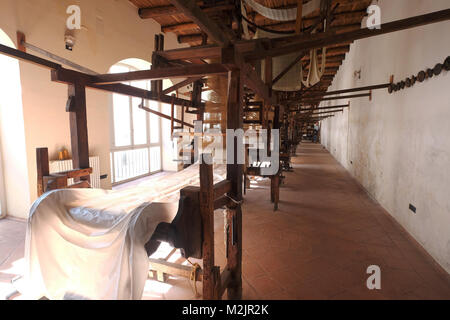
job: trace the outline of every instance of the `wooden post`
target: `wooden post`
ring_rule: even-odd
[[[49,176],[49,167],[48,148],[37,148],[36,151],[37,176],[37,194],[39,198],[45,191],[44,180],[44,176]]]
[[[227,209],[227,218],[226,229],[228,242],[227,249],[227,268],[231,274],[231,280],[227,292],[229,299],[234,300],[242,298],[242,213],[240,204],[236,204]],[[239,129],[243,128],[243,119],[242,115],[243,111],[243,77],[240,71],[230,71],[228,78],[227,124],[227,129]],[[243,165],[237,163],[237,147],[243,143],[235,138],[234,149],[234,159],[227,159],[227,180],[231,181],[232,185],[232,189],[228,196],[239,202],[243,200],[242,191]]]
[[[84,84],[77,82],[77,83],[69,85],[69,98],[72,102],[68,109],[70,116],[70,121],[71,143],[73,167],[75,169],[85,169],[90,167],[89,162],[88,130],[87,125],[86,102],[86,96]],[[90,175],[81,178],[81,180],[90,181]]]
[[[201,105],[201,97],[203,84],[201,80],[198,80],[194,82],[193,87],[192,98],[192,102],[193,106],[199,108],[197,109],[198,111],[197,120],[200,121],[204,120],[204,109]]]
[[[219,268],[215,266],[214,243],[214,185],[213,168],[212,164],[205,163],[206,157],[212,157],[203,153],[200,166],[200,191],[199,198],[200,208],[203,224],[203,276],[203,298],[207,300],[218,299],[218,293],[220,290],[217,285],[220,284],[220,272]]]
[[[171,105],[171,135],[173,135],[174,131],[174,125],[175,113],[175,109],[174,98]],[[174,94],[171,96],[175,98],[175,94]],[[185,119],[182,119],[182,123],[184,120]]]

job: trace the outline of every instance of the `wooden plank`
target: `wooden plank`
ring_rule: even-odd
[[[389,87],[391,83],[386,83],[384,84],[367,86],[354,88],[345,89],[333,91],[324,92],[316,93],[311,92],[306,95],[302,96],[305,97],[326,96],[338,94],[349,93],[361,91],[384,89]]]
[[[242,215],[241,206],[238,205],[234,208],[227,209],[227,217],[225,229],[227,236],[227,266],[231,272],[231,281],[227,292],[229,300],[242,299]],[[227,129],[239,129],[243,127],[243,87],[244,81],[242,71],[230,71],[228,78],[227,122]],[[227,159],[227,178],[232,184],[232,188],[228,195],[230,197],[236,201],[242,201],[243,198],[242,193],[243,165],[237,163],[237,148],[240,144],[235,137],[234,142],[234,159]],[[231,147],[231,141],[227,141],[227,148]]]
[[[347,99],[365,97],[370,97],[371,95],[371,93],[362,93],[364,94],[359,94],[343,96],[329,97],[320,98],[320,97],[315,99],[313,98],[305,99],[300,101],[303,103],[318,103],[322,101],[329,101],[334,100]]]
[[[231,181],[225,180],[221,181],[221,182],[214,184],[214,200],[218,199],[225,194],[226,194],[231,191],[232,184]]]
[[[77,83],[69,85],[69,96],[73,97],[74,101],[74,111],[69,112],[71,139],[72,156],[73,168],[79,168],[84,169],[90,167],[89,160],[88,130],[87,125],[86,102],[86,94],[84,84]],[[81,179],[90,181],[90,176],[86,176]]]
[[[272,82],[272,85],[276,84],[279,80],[293,68],[298,62],[302,60],[306,53],[304,52],[303,52],[298,56],[275,77]]]
[[[51,80],[57,82],[68,84],[71,84],[81,80],[85,82],[87,87],[94,89],[110,92],[136,97],[148,100],[152,100],[169,104],[172,102],[172,97],[164,94],[158,95],[154,92],[132,86],[119,83],[111,84],[94,84],[90,83],[92,80],[89,75],[71,70],[60,68],[51,72]],[[175,105],[182,105],[192,107],[199,107],[192,105],[191,101],[185,99],[175,98]]]
[[[230,199],[226,196],[222,196],[218,198],[214,201],[214,209],[216,210],[220,208],[222,208],[229,205],[230,201]]]
[[[58,172],[59,175],[63,175],[67,177],[68,179],[75,178],[83,177],[88,175],[92,174],[93,170],[92,168],[85,168],[83,169],[76,169],[68,171],[62,172]]]
[[[73,184],[69,186],[66,187],[70,189],[83,188],[90,188],[91,186],[89,182],[87,181],[81,181],[81,182]]]
[[[200,29],[208,35],[208,38],[215,42],[222,47],[227,47],[230,43],[229,39],[225,36],[225,32],[199,8],[195,1],[196,0],[170,0],[173,5],[182,13],[188,17],[200,27]]]
[[[200,212],[202,217],[203,231],[203,298],[207,300],[217,299],[216,282],[220,279],[217,279],[214,269],[215,265],[214,244],[214,193],[213,186],[214,182],[213,170],[213,166],[205,163],[205,157],[212,155],[202,155],[200,167],[200,192],[199,196]]]
[[[149,258],[150,266],[150,271],[155,271],[160,272],[166,274],[182,277],[190,279],[192,271],[192,267],[179,264],[173,263],[160,259]],[[197,269],[196,277],[197,281],[203,281],[203,273],[201,269]]]
[[[221,58],[222,50],[220,46],[214,45],[205,45],[207,46],[202,46],[186,48],[182,48],[163,51],[159,51],[154,53],[170,61],[175,60],[183,60],[198,59]]]
[[[178,8],[172,5],[166,5],[162,6],[150,7],[145,8],[141,8],[137,11],[141,19],[152,19],[165,16],[174,15],[178,15],[182,13]],[[223,4],[225,5],[220,5],[212,7],[207,7],[201,6],[200,9],[204,12],[209,14],[226,10],[232,10],[234,7],[234,5],[228,4]],[[179,29],[175,27],[179,24],[172,26],[162,26],[161,31],[165,33],[168,32],[181,31]],[[194,25],[191,27],[199,28],[197,24],[189,23]],[[181,26],[181,30],[184,29]]]
[[[171,120],[171,117],[162,113],[151,109],[143,106],[140,106],[140,108],[148,112],[156,115],[165,119],[170,120]],[[174,122],[178,123],[191,128],[194,128],[194,125],[187,123],[177,119],[174,119]]]
[[[194,77],[198,76],[215,75],[226,73],[227,69],[221,64],[203,64],[199,65],[193,65],[178,67],[172,67],[160,68],[149,70],[144,70],[121,73],[105,74],[92,76],[91,83],[102,84],[114,83],[139,80],[154,80],[176,78]]]
[[[36,150],[36,154],[37,176],[37,194],[39,198],[45,191],[44,181],[43,177],[49,175],[49,167],[48,148],[37,148]]]
[[[43,67],[50,69],[57,69],[62,67],[61,65],[39,57],[15,49],[4,45],[0,44],[0,53],[8,56],[14,58],[32,63],[38,66]]]
[[[189,78],[174,85],[162,91],[162,94],[168,94],[179,89],[188,85],[198,80],[202,79],[202,77],[195,77],[193,78]]]

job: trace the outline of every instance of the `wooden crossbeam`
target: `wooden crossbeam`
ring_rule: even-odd
[[[189,78],[174,85],[162,91],[163,94],[168,94],[179,89],[188,85],[196,81],[201,79],[203,77],[195,77],[193,78]]]
[[[280,56],[295,52],[320,48],[349,41],[353,41],[385,34],[426,25],[439,22],[450,20],[450,9],[446,9],[428,14],[417,16],[388,23],[382,24],[380,29],[371,29],[365,28],[358,30],[337,34],[333,32],[327,32],[320,34],[316,34],[308,36],[295,36],[282,38],[283,43],[292,42],[288,45],[274,46],[274,48],[266,50],[263,52],[256,52],[246,55],[246,59],[251,60],[256,60],[264,58],[268,56]],[[271,38],[272,45],[281,39]]]
[[[367,86],[354,88],[345,89],[339,90],[320,93],[314,93],[312,92],[307,95],[303,96],[305,98],[309,97],[313,98],[319,96],[326,96],[338,94],[349,93],[361,91],[373,90],[382,89],[388,88],[390,85],[390,83],[386,83],[384,84]]]
[[[226,33],[212,20],[207,16],[207,14],[200,9],[194,0],[170,0],[173,5],[182,13],[187,16],[200,27],[200,29],[208,35],[208,38],[215,42],[222,47],[226,47],[230,45],[230,40],[226,37]]]
[[[408,29],[429,24],[450,20],[450,9],[440,11],[383,24],[381,25],[381,29],[363,29],[339,33],[333,31],[321,34],[305,35],[275,38],[269,39],[265,38],[252,40],[240,40],[235,42],[235,47],[242,55],[243,53],[246,60],[256,60],[265,58],[267,56],[280,56],[295,52],[307,51],[316,48],[328,47],[357,40],[389,33]],[[222,52],[220,47],[216,45],[209,45],[196,47],[176,49],[156,53],[170,60],[197,58],[220,58]],[[327,52],[327,56],[330,56],[330,51],[336,54],[340,54],[348,52],[349,47],[347,44],[344,49],[331,49]],[[272,49],[265,50],[261,50],[262,42],[267,47]]]
[[[180,78],[201,76],[223,74],[229,71],[221,64],[201,64],[197,65],[193,65],[178,67],[169,67],[150,70],[144,70],[121,73],[106,74],[91,76],[92,83],[97,84],[106,84],[140,80],[156,80],[174,78]]]
[[[302,103],[318,103],[322,101],[329,101],[334,100],[347,99],[365,97],[371,97],[371,92],[367,93],[359,94],[343,96],[329,97],[315,99],[313,98],[309,99],[301,100]]]
[[[333,113],[339,112],[343,112],[344,109],[340,109],[336,110],[332,110],[320,112],[307,113],[309,112],[300,113],[301,116],[309,114],[312,116],[316,116],[317,115]]]
[[[68,84],[74,83],[78,81],[83,81],[86,85],[86,87],[99,90],[121,94],[140,98],[148,100],[152,100],[169,104],[172,103],[172,97],[163,94],[159,95],[151,91],[150,91],[132,86],[119,83],[111,84],[92,84],[93,79],[88,75],[75,71],[62,68],[51,71],[51,80],[57,82]],[[200,107],[197,105],[193,105],[191,101],[179,98],[175,98],[175,105],[182,105],[192,107]],[[204,106],[203,102],[200,106]]]

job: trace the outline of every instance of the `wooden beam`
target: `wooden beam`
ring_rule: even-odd
[[[116,93],[140,98],[148,100],[152,100],[169,104],[172,103],[172,97],[165,95],[158,95],[150,91],[132,86],[119,83],[111,84],[92,84],[93,79],[88,75],[75,71],[61,68],[51,71],[51,80],[57,82],[68,84],[74,83],[77,81],[84,81],[87,87],[104,91]],[[192,105],[191,101],[179,98],[175,98],[175,105],[182,105],[192,107],[200,107]]]
[[[218,299],[216,285],[220,278],[215,265],[214,240],[214,194],[213,187],[214,183],[213,168],[212,164],[207,164],[205,157],[209,157],[212,155],[202,155],[202,159],[200,161],[200,190],[199,197],[200,211],[202,219],[203,237],[203,298],[209,300]]]
[[[0,44],[0,53],[8,56],[14,58],[32,63],[38,66],[43,67],[50,69],[57,69],[62,67],[61,65],[50,61],[25,52]]]
[[[141,8],[137,11],[141,19],[152,19],[165,16],[176,15],[182,14],[182,12],[176,7],[172,5],[166,5],[162,6],[150,7],[145,8]],[[212,13],[219,12],[227,10],[233,10],[234,5],[228,4],[223,4],[225,5],[220,5],[212,7],[207,7],[201,6],[200,9],[205,13]],[[170,30],[166,31],[162,30],[162,32],[167,32],[174,31],[176,30]]]
[[[350,104],[346,104],[344,105],[340,105],[325,107],[312,108],[304,109],[292,110],[292,112],[303,111],[307,111],[324,110],[340,108],[345,108],[350,107]]]
[[[155,53],[170,61],[175,60],[203,59],[216,58],[220,58],[222,53],[222,48],[216,45],[205,45],[207,46],[202,46],[186,48],[182,48],[155,52]]]
[[[284,69],[273,79],[272,84],[273,85],[275,84],[286,74],[304,57],[306,53],[304,52],[303,52],[298,56]]]
[[[45,191],[44,178],[45,176],[49,176],[49,165],[48,148],[37,148],[36,151],[37,176],[37,194],[39,198]]]
[[[173,119],[169,116],[157,111],[151,109],[143,106],[140,106],[141,109],[158,116],[168,120],[172,120]],[[179,124],[192,128],[194,128],[194,125],[193,125],[177,119],[175,117],[173,121]]]
[[[99,84],[105,84],[139,80],[155,80],[175,78],[180,78],[201,76],[223,74],[228,71],[222,64],[202,64],[200,65],[192,65],[180,67],[169,67],[150,70],[144,70],[121,73],[107,74],[92,76],[92,83]]]
[[[249,60],[262,59],[268,56],[272,57],[285,55],[290,53],[320,48],[349,41],[353,41],[408,29],[449,20],[450,20],[450,9],[446,9],[428,14],[413,17],[388,23],[382,24],[380,29],[370,29],[366,28],[349,32],[337,34],[334,32],[328,32],[321,34],[315,34],[308,36],[297,36],[269,39],[275,47],[262,52],[250,53],[244,57]],[[276,45],[280,40],[285,43],[290,42],[290,44],[284,45]]]
[[[174,85],[162,91],[163,94],[168,94],[179,89],[188,85],[198,80],[202,79],[202,77],[196,77],[194,78],[189,78]]]
[[[150,271],[160,272],[166,274],[182,277],[190,280],[192,272],[192,267],[174,263],[172,263],[162,259],[157,259],[149,258],[150,266]],[[201,269],[197,269],[196,273],[196,281],[203,281],[203,273]]]
[[[173,5],[182,13],[188,17],[200,27],[200,29],[208,35],[208,38],[217,43],[220,47],[225,47],[229,46],[230,42],[225,35],[224,31],[200,9],[194,0],[170,0]]]
[[[329,101],[334,100],[347,99],[365,97],[370,97],[371,95],[370,91],[369,93],[358,94],[345,96],[328,97],[324,98],[318,98],[314,99],[314,97],[307,99],[303,100],[302,98],[301,102],[304,103],[318,103],[322,101]]]
[[[152,19],[163,16],[167,16],[177,14],[179,14],[179,11],[175,6],[171,5],[165,5],[167,6],[162,6],[143,8],[138,9],[138,13],[141,19]]]
[[[85,169],[90,167],[89,162],[89,155],[88,132],[87,124],[86,101],[86,97],[85,86],[80,83],[69,84],[68,93],[74,100],[73,110],[69,112],[72,156],[73,168]],[[88,181],[90,180],[89,175],[88,175],[80,179]]]
[[[344,109],[340,109],[338,110],[332,110],[320,112],[314,112],[312,113],[306,112],[298,114],[302,116],[309,114],[312,116],[314,116],[324,114],[334,113],[339,112],[343,112]]]
[[[237,204],[234,208],[228,208],[227,213],[225,231],[227,235],[227,267],[231,273],[231,282],[228,288],[228,299],[233,300],[242,299],[242,216],[241,205]],[[229,71],[228,81],[227,120],[227,129],[239,129],[243,128],[243,76],[242,71]],[[238,146],[243,143],[235,137],[233,143],[227,140],[227,148],[234,146],[234,159],[227,159],[227,178],[231,183],[231,190],[228,194],[228,196],[238,202],[242,200],[243,165],[238,163]]]
[[[326,96],[338,94],[349,93],[361,91],[373,90],[382,89],[388,88],[390,85],[390,83],[386,83],[384,84],[367,86],[354,88],[345,89],[339,90],[320,93],[312,93],[312,92],[307,95],[303,96],[303,98],[309,97],[314,98],[318,96],[320,97],[322,96]]]

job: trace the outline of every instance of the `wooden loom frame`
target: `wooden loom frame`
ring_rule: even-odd
[[[338,34],[327,32],[317,35],[299,35],[281,38],[250,40],[228,39],[206,15],[199,10],[192,0],[172,0],[175,6],[199,25],[218,45],[203,46],[164,51],[160,38],[158,50],[154,52],[155,64],[153,69],[119,74],[92,75],[67,69],[55,63],[0,44],[0,53],[50,69],[53,81],[67,84],[69,88],[69,96],[66,108],[70,115],[70,122],[73,168],[79,168],[59,176],[48,174],[44,150],[38,150],[38,179],[39,192],[67,185],[67,179],[73,177],[80,181],[79,187],[87,186],[89,179],[89,154],[86,109],[86,88],[90,88],[132,96],[197,109],[200,117],[204,106],[195,93],[191,101],[168,96],[162,91],[162,86],[157,84],[149,91],[121,84],[120,82],[135,80],[160,80],[168,78],[194,78],[220,74],[228,74],[227,128],[238,129],[243,127],[242,111],[244,84],[262,99],[267,106],[275,106],[281,103],[272,93],[271,86],[272,57],[300,51],[307,52],[314,49],[402,30],[450,19],[450,9],[383,24],[380,29],[371,30],[364,29]],[[212,176],[212,166],[204,164],[200,165],[200,189],[183,189],[180,193],[192,198],[198,198],[202,223],[203,299],[220,299],[226,289],[230,299],[242,298],[242,215],[241,208],[243,167],[238,164],[227,164],[227,180],[214,186]],[[227,236],[227,267],[221,274],[214,262],[214,240],[213,217],[214,209],[224,206],[228,207],[226,228]],[[266,84],[262,81],[252,65],[256,60],[265,59],[266,67]],[[219,63],[209,64],[204,61],[211,58],[216,59]],[[167,117],[161,113],[157,116]]]

